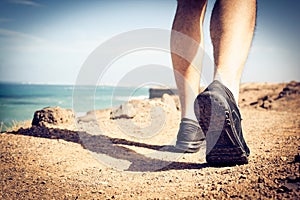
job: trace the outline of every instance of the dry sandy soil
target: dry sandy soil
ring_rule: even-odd
[[[293,82],[288,84],[245,84],[241,86],[240,104],[243,120],[244,135],[251,150],[251,154],[247,165],[228,167],[210,167],[205,161],[205,143],[199,153],[191,154],[176,152],[172,146],[175,142],[178,129],[180,111],[176,108],[176,104],[167,96],[163,100],[157,99],[131,102],[137,112],[133,119],[110,119],[110,109],[92,112],[78,120],[77,125],[72,128],[62,125],[49,127],[41,126],[24,127],[14,132],[0,134],[0,199],[226,199],[230,198],[245,199],[300,199],[300,100],[300,83]]]

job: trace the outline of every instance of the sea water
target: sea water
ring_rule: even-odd
[[[22,84],[0,83],[0,122],[1,124],[9,127],[13,121],[17,121],[32,120],[35,111],[47,107],[53,107],[58,106],[64,108],[70,108],[74,110],[77,115],[83,115],[90,110],[94,110],[115,107],[123,103],[133,99],[146,99],[149,95],[149,88],[102,86],[82,86],[60,85],[46,85]]]

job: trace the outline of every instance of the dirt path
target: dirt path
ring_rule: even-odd
[[[139,112],[133,120],[138,126],[133,123],[128,123],[128,119],[109,120],[109,110],[97,112],[98,121],[81,121],[76,132],[59,129],[35,128],[18,131],[17,134],[0,134],[0,199],[147,199],[225,199],[232,198],[255,199],[300,199],[300,193],[300,113],[299,92],[274,101],[283,88],[284,84],[272,85],[244,85],[241,90],[241,103],[245,136],[251,151],[249,159],[249,164],[240,166],[217,168],[206,165],[204,157],[205,147],[195,154],[184,154],[172,151],[172,147],[178,128],[179,112],[166,108],[167,115],[163,128],[158,130],[154,136],[144,128],[148,126],[149,105],[163,105],[160,100],[149,102],[135,102]],[[59,139],[42,138],[48,135],[59,135]],[[159,120],[155,121],[149,126],[154,129],[159,125]],[[262,102],[272,106],[268,110],[262,107]],[[270,100],[257,100],[267,95]],[[41,137],[26,136],[27,134],[40,135]]]

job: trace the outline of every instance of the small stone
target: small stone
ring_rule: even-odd
[[[265,188],[264,187],[263,183],[259,183],[257,187],[261,189]]]
[[[110,114],[110,118],[113,119],[119,119],[121,118],[130,119],[134,118],[136,114],[136,110],[135,110],[133,105],[130,103],[125,103],[121,105],[117,108],[112,110]]]
[[[221,175],[222,175],[230,173],[230,169],[227,169],[223,171],[222,170]]]
[[[247,178],[246,175],[242,175],[244,174],[240,175],[239,179],[246,179]]]
[[[256,182],[260,183],[264,183],[264,178],[260,177],[258,177],[258,181]]]
[[[286,161],[287,159],[287,157],[283,156],[282,156],[279,158],[283,161]]]

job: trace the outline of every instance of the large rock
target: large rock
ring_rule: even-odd
[[[300,93],[300,82],[292,81],[291,82],[287,84],[279,94],[277,98],[275,99],[278,99],[292,95],[299,95]]]
[[[125,118],[126,119],[131,119],[136,116],[136,111],[134,107],[131,103],[125,103],[121,105],[117,108],[112,110],[110,114],[110,118],[113,119]]]
[[[272,107],[272,102],[274,101],[271,96],[265,95],[267,96],[264,96],[260,98],[256,99],[258,100],[249,104],[252,106],[255,105],[256,107],[258,106],[265,109],[271,109]]]
[[[261,97],[254,101],[249,104],[250,106],[254,106],[255,108],[259,108],[277,110],[285,110],[290,108],[292,104],[296,104],[296,106],[299,106],[300,85],[300,82],[293,81],[291,82],[286,84],[280,92],[278,93],[274,91],[268,93],[268,94]]]
[[[175,102],[173,97],[168,94],[164,93],[161,99],[161,100],[167,108],[168,110],[172,112],[177,111],[177,107],[176,102]]]
[[[74,112],[70,109],[65,109],[58,107],[47,107],[40,110],[39,110],[34,113],[34,117],[32,121],[32,125],[38,126],[42,126],[52,128],[66,128],[75,127],[75,116]]]
[[[150,88],[149,91],[149,99],[157,98],[161,98],[164,94],[173,95],[178,95],[178,91],[177,89],[173,89],[157,88]]]

